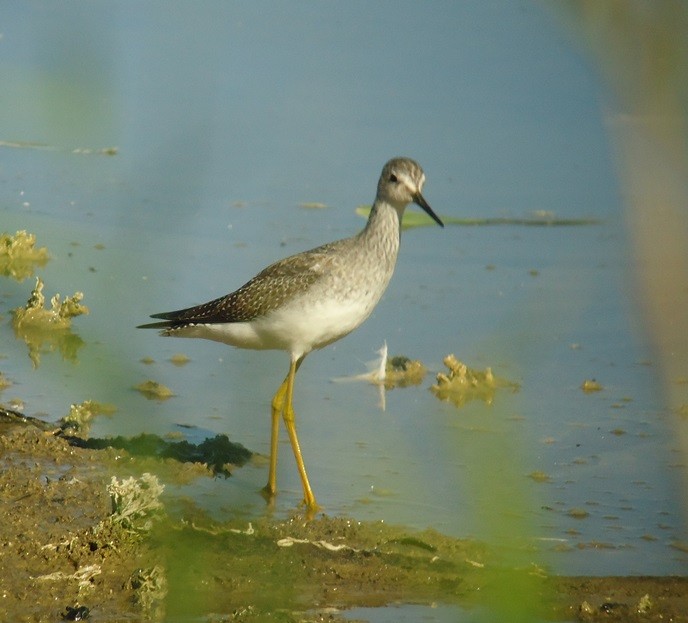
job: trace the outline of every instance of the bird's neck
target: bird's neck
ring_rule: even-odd
[[[389,257],[394,261],[399,248],[401,224],[401,218],[403,211],[386,202],[376,200],[372,207],[367,224],[359,235],[364,243],[376,247],[385,255]]]
[[[363,248],[367,249],[366,253],[361,254],[359,261],[367,262],[371,264],[368,269],[368,276],[375,281],[383,282],[385,286],[381,289],[380,295],[392,276],[399,251],[399,246],[401,227],[401,215],[394,206],[384,201],[375,201],[366,225],[357,235],[358,241]]]

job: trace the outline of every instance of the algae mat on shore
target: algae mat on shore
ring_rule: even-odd
[[[177,516],[162,515],[143,530],[112,519],[113,501],[108,490],[112,477],[135,474],[138,460],[117,449],[95,450],[72,447],[67,440],[30,426],[11,425],[0,430],[0,507],[4,521],[0,522],[0,620],[15,621],[75,620],[88,616],[90,620],[125,621],[137,620],[298,621],[344,620],[341,612],[347,608],[405,603],[426,604],[449,603],[468,610],[484,607],[479,597],[491,577],[488,570],[499,563],[487,545],[451,538],[430,530],[419,532],[378,522],[364,522],[321,515],[309,522],[297,515],[285,522],[265,517],[248,524],[212,522],[197,508],[187,508]],[[546,620],[688,621],[687,578],[548,578],[532,569],[522,571],[535,576],[542,596],[541,616]]]

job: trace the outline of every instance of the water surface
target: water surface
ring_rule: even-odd
[[[75,362],[47,352],[36,370],[12,332],[9,312],[28,298],[33,282],[1,281],[2,339],[0,369],[15,383],[0,398],[21,398],[27,412],[57,420],[73,402],[92,399],[116,404],[117,414],[97,420],[92,435],[180,432],[194,441],[222,432],[259,454],[269,452],[269,400],[289,367],[286,354],[232,350],[219,344],[164,339],[133,329],[151,313],[192,305],[226,293],[278,258],[354,232],[364,224],[353,208],[372,201],[380,168],[392,155],[414,156],[427,172],[426,197],[438,215],[461,217],[525,217],[543,212],[562,218],[596,218],[600,224],[577,227],[429,227],[405,231],[395,279],[374,315],[352,336],[307,358],[298,376],[295,404],[304,454],[319,501],[329,513],[439,529],[458,536],[509,540],[509,525],[524,526],[522,538],[545,551],[541,561],[559,573],[662,574],[685,572],[686,556],[676,483],[686,466],[670,434],[677,416],[664,408],[633,297],[631,255],[603,119],[605,91],[587,60],[550,15],[531,3],[446,3],[433,9],[413,3],[284,4],[266,8],[250,3],[91,3],[87,5],[17,4],[7,8],[0,47],[5,86],[0,96],[0,140],[23,144],[0,147],[0,230],[31,230],[53,255],[40,271],[47,296],[83,291],[91,313],[73,324],[84,343]],[[337,377],[360,373],[385,340],[391,352],[420,359],[435,373],[450,351],[475,368],[491,366],[498,375],[521,384],[519,393],[500,393],[492,406],[474,402],[461,409],[437,400],[425,385],[387,392],[385,412],[379,410],[377,387],[330,382]],[[167,493],[189,495],[220,517],[263,514],[264,466],[248,466],[229,479],[208,480]],[[287,445],[281,447],[277,513],[288,513],[300,498],[300,485]],[[148,377],[168,385],[177,396],[165,402],[148,401],[131,388]],[[594,377],[604,391],[586,395],[579,385]],[[192,359],[180,368],[168,360],[179,351]],[[323,202],[325,209],[303,209],[306,202]],[[528,477],[536,471],[549,477],[545,483]]]

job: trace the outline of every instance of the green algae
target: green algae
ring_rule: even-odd
[[[59,292],[50,299],[50,309],[45,309],[45,297],[43,291],[44,283],[40,278],[36,278],[36,284],[25,306],[13,310],[13,326],[16,333],[31,329],[52,330],[68,329],[71,325],[72,318],[80,315],[89,313],[89,309],[81,303],[84,293],[77,292],[61,301]]]
[[[509,217],[464,218],[441,215],[440,216],[445,225],[452,225],[468,227],[483,226],[522,226],[545,227],[580,226],[596,225],[600,223],[600,219],[590,218],[566,219],[557,217],[548,212],[539,212],[530,217],[525,218]],[[424,213],[407,210],[403,216],[402,225],[403,229],[436,225],[434,221]],[[372,207],[363,205],[356,208],[355,212],[360,216],[367,218]]]
[[[116,407],[110,404],[97,402],[92,400],[86,400],[81,403],[70,405],[69,413],[61,419],[61,425],[62,430],[66,430],[83,435],[87,434],[91,423],[94,417],[101,414],[111,415],[116,411]]]
[[[83,295],[80,291],[61,301],[59,294],[55,294],[50,301],[51,308],[45,309],[45,297],[42,292],[44,285],[41,279],[37,277],[35,286],[25,306],[13,310],[12,326],[16,337],[23,340],[28,348],[30,358],[35,368],[39,366],[41,353],[59,351],[65,360],[76,361],[78,351],[84,344],[82,339],[71,331],[72,318],[80,315],[89,313],[89,309],[81,303]]]
[[[152,380],[146,380],[133,387],[149,400],[165,400],[174,396],[173,390],[163,384]]]
[[[481,370],[473,369],[457,359],[454,355],[450,353],[443,361],[448,370],[448,374],[437,373],[437,383],[431,386],[431,390],[440,400],[452,402],[457,408],[473,400],[480,400],[489,405],[493,403],[498,388],[505,388],[515,392],[520,388],[517,384],[495,376],[490,367]]]
[[[34,274],[35,268],[44,266],[49,260],[49,254],[46,247],[36,247],[36,236],[20,229],[13,235],[6,233],[0,233],[0,274],[20,282]]]

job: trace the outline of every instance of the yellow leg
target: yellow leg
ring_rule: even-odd
[[[271,408],[271,434],[270,457],[268,482],[263,491],[270,496],[276,495],[276,474],[278,451],[279,429],[279,422],[283,412],[289,376],[287,376],[278,389],[273,398]]]
[[[289,373],[286,379],[286,403],[284,406],[282,415],[289,436],[297,466],[302,483],[304,494],[304,503],[309,510],[314,510],[318,508],[316,501],[309,482],[302,456],[295,426],[295,417],[293,407],[293,391],[295,375],[301,364],[304,357],[291,361]]]
[[[277,490],[276,483],[276,477],[279,431],[279,419],[281,415],[289,436],[304,492],[304,503],[310,511],[318,509],[316,501],[309,482],[302,456],[295,426],[295,419],[293,407],[293,389],[295,376],[304,358],[304,356],[291,362],[289,372],[273,397],[271,408],[271,443],[268,482],[263,491],[270,496],[274,496]]]

